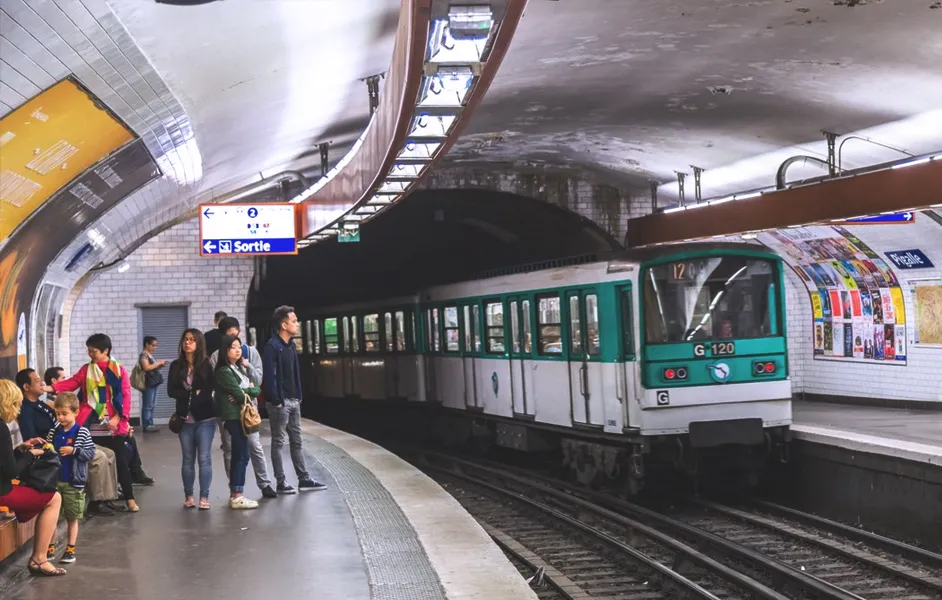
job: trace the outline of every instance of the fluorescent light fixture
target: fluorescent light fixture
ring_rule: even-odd
[[[419,108],[426,106],[438,106],[455,107],[462,106],[471,87],[474,75],[470,67],[464,66],[444,66],[439,68],[438,73],[424,76],[420,93]]]
[[[374,196],[368,203],[369,205],[382,206],[389,205],[393,203],[398,200],[401,196],[393,195],[388,195],[384,196]]]
[[[726,197],[714,200],[710,200],[707,204],[712,206],[713,205],[721,204],[727,202],[732,201],[736,198],[733,196],[728,196]]]
[[[444,63],[457,63],[477,61],[481,60],[494,24],[490,7],[484,4],[483,6],[455,6],[450,8],[448,20],[436,20],[431,23],[426,53],[427,62]]]
[[[894,169],[904,168],[927,163],[935,158],[931,156],[929,157],[925,157],[901,163],[892,166],[891,168]]]
[[[104,236],[96,229],[90,229],[87,234],[89,239],[93,246],[99,249],[103,248],[106,244],[106,240]]]
[[[442,144],[438,142],[407,142],[397,157],[401,159],[432,159],[435,153]]]
[[[395,194],[397,195],[406,192],[412,183],[411,181],[387,180],[386,179],[376,193],[379,194]]]
[[[403,178],[417,178],[421,175],[424,165],[420,164],[412,164],[396,163],[390,171],[388,175],[390,177]]]
[[[738,194],[734,195],[734,199],[738,200],[742,200],[747,199],[758,197],[762,195],[762,192],[751,192],[753,193],[741,194],[743,195]]]
[[[663,210],[664,214],[666,214],[684,211],[688,207],[684,206],[678,206],[668,209]]]
[[[757,234],[755,233],[745,233],[740,235],[743,240],[752,240],[757,238]]]
[[[130,268],[130,263],[125,260],[118,266],[117,271],[119,273],[123,273],[127,272]]]

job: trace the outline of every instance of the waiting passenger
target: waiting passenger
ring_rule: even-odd
[[[241,419],[242,406],[258,396],[260,390],[250,374],[252,370],[251,365],[244,366],[242,360],[242,344],[240,338],[224,335],[219,346],[222,353],[215,367],[215,400],[217,417],[224,421],[224,425],[230,436],[232,447],[232,460],[229,479],[230,495],[229,506],[233,509],[254,509],[258,507],[258,503],[243,496],[246,471],[249,460],[248,438],[243,430]]]
[[[44,439],[36,437],[27,439],[21,444],[14,447],[8,424],[16,421],[20,413],[23,400],[22,392],[13,381],[2,379],[0,383],[0,504],[11,509],[20,523],[27,523],[36,517],[36,523],[33,536],[33,546],[28,568],[32,574],[43,576],[63,576],[67,571],[55,567],[46,559],[46,552],[55,534],[62,498],[58,492],[41,492],[29,487],[14,483],[34,456],[42,456]]]
[[[221,338],[225,331],[221,331],[220,322],[228,315],[223,311],[217,311],[214,315],[214,327],[210,330],[206,331],[204,335],[206,344],[206,350],[208,356],[218,351]]]
[[[102,423],[106,414],[111,437],[102,443],[115,451],[117,462],[117,473],[123,497],[129,512],[136,513],[140,510],[134,498],[131,462],[134,451],[129,441],[131,436],[129,420],[131,404],[131,389],[129,375],[125,367],[111,356],[112,346],[110,337],[102,333],[95,333],[85,341],[90,362],[82,366],[77,373],[70,378],[54,383],[50,388],[57,393],[81,390],[82,400],[77,421],[87,428],[91,424]]]
[[[289,439],[291,459],[298,479],[298,488],[303,491],[324,490],[327,486],[312,479],[306,469],[303,453],[300,421],[301,417],[300,411],[302,392],[300,369],[297,350],[292,338],[300,334],[300,325],[293,308],[288,306],[280,306],[274,312],[272,322],[274,333],[264,348],[264,366],[265,398],[267,403],[272,437],[271,447],[272,463],[276,478],[278,494],[295,494],[294,488],[286,483],[282,453],[286,432]]]
[[[181,471],[185,496],[184,507],[193,509],[196,505],[194,498],[195,462],[199,464],[199,510],[210,510],[209,494],[212,480],[212,446],[216,423],[216,414],[213,398],[215,384],[212,367],[206,355],[204,335],[198,330],[192,328],[184,331],[179,344],[178,358],[171,362],[168,375],[168,395],[175,399],[175,414],[185,420],[180,435],[182,458]]]
[[[85,502],[84,490],[87,480],[89,463],[95,455],[95,447],[89,430],[76,422],[79,405],[78,397],[74,394],[66,392],[58,395],[55,401],[55,412],[58,422],[57,426],[48,432],[46,442],[54,446],[56,453],[60,455],[60,476],[57,488],[62,498],[62,509],[68,528],[68,542],[61,563],[72,563],[76,561],[75,552],[79,528],[79,522],[83,517]],[[52,558],[55,552],[54,544],[50,544],[47,553],[47,558]]]
[[[34,369],[29,368],[19,371],[16,375],[16,385],[21,389],[23,400],[20,413],[17,419],[22,439],[43,438],[56,425],[56,417],[54,409],[41,399],[45,387],[38,373]]]
[[[270,498],[278,497],[271,485],[271,481],[267,469],[267,463],[259,432],[254,432],[248,435],[249,450],[257,485],[264,497]],[[255,348],[243,343],[241,363],[243,367],[250,368],[254,371],[256,384],[261,388],[263,381],[263,366],[261,357]],[[224,420],[218,419],[225,470],[228,478],[230,474],[231,454],[231,441],[229,435],[224,426]],[[228,316],[219,321],[219,330],[223,336],[240,337],[240,324],[237,318]],[[210,364],[215,368],[218,358],[218,350],[209,357]],[[257,404],[257,400],[251,400]]]
[[[118,485],[116,471],[116,456],[113,450],[96,444],[94,457],[88,466],[88,476],[85,491],[89,500],[88,513],[99,516],[113,516],[115,511],[111,503],[118,499]],[[47,386],[66,378],[64,371],[61,367],[49,367],[44,374],[44,381]],[[55,393],[46,394],[50,399],[54,400]]]
[[[166,360],[156,360],[152,354],[157,350],[159,342],[155,336],[145,336],[143,340],[143,350],[138,357],[138,363],[144,372],[144,389],[142,393],[141,424],[145,433],[155,432],[159,431],[154,422],[154,412],[158,388],[163,382],[163,376],[160,371],[167,364]]]

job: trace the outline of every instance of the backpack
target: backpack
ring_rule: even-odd
[[[143,392],[146,388],[146,374],[138,362],[134,367],[130,375],[130,382],[133,389]]]

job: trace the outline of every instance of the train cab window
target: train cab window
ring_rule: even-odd
[[[506,348],[504,338],[504,323],[503,304],[498,301],[496,302],[489,302],[485,304],[485,319],[486,329],[485,333],[486,341],[486,348],[488,353],[500,354],[505,352]]]
[[[305,350],[307,354],[313,354],[314,352],[313,343],[311,321],[306,319],[304,328],[305,330],[306,346]]]
[[[320,355],[322,352],[321,335],[321,322],[318,318],[313,321],[313,353],[316,355]]]
[[[338,325],[338,318],[326,318],[324,321],[324,335],[325,349],[327,354],[338,354],[340,349]]]
[[[774,264],[766,259],[730,255],[683,260],[649,267],[643,274],[643,316],[646,342],[653,344],[768,337],[775,334],[771,317],[772,307],[782,305],[777,300],[776,272]]]
[[[557,295],[538,298],[538,352],[542,355],[562,354],[560,300]]]
[[[437,352],[441,351],[440,334],[440,317],[438,308],[433,308],[431,312],[432,326],[432,347],[433,351]]]
[[[381,351],[380,328],[380,322],[378,314],[371,314],[363,316],[364,351],[372,353]]]
[[[515,300],[510,302],[509,311],[510,309],[511,331],[511,337],[512,353],[519,353],[521,348],[520,339],[520,328],[518,310],[518,302]]]
[[[386,352],[393,354],[395,341],[393,330],[393,326],[392,313],[387,312],[384,316],[385,342]]]
[[[460,352],[460,331],[458,314],[458,310],[457,306],[444,307],[444,324],[445,346],[447,352]]]
[[[522,328],[523,336],[523,352],[527,354],[531,354],[532,348],[531,319],[531,303],[529,299],[521,301]]]
[[[344,353],[348,353],[352,351],[351,336],[350,317],[343,317],[342,321],[343,325],[343,349]]]
[[[586,348],[589,355],[596,356],[600,354],[599,320],[598,307],[598,298],[596,294],[589,294],[585,295],[586,325],[587,334],[586,339]]]
[[[407,348],[406,329],[405,319],[407,315],[402,311],[397,311],[395,314],[395,350],[398,352],[405,352]],[[413,322],[412,334],[414,338],[414,320]],[[410,321],[412,321],[411,317],[411,313],[409,313]]]
[[[582,319],[580,309],[579,296],[571,296],[569,299],[569,311],[570,325],[571,343],[570,350],[573,354],[577,354],[581,355],[583,353],[582,336]]]

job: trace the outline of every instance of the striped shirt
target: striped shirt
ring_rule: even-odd
[[[88,429],[76,423],[67,431],[59,424],[49,431],[46,437],[46,442],[54,445],[57,455],[61,447],[70,446],[74,449],[70,456],[60,456],[61,467],[60,472],[60,481],[67,482],[74,488],[84,488],[87,482],[88,470],[88,463],[94,458],[96,450],[92,437]]]

